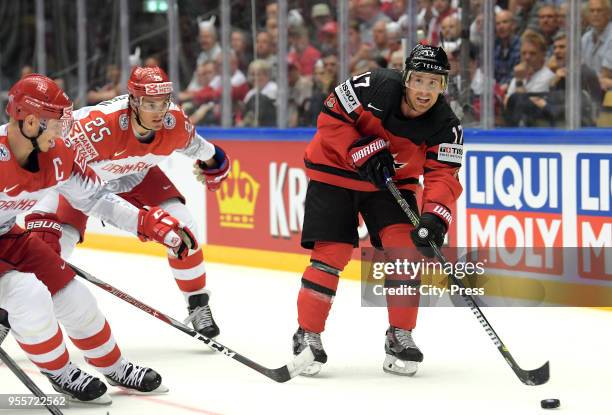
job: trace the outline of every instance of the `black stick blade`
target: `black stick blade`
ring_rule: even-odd
[[[548,382],[550,375],[550,369],[548,361],[543,365],[537,369],[527,371],[525,370],[520,370],[517,374],[521,381],[525,384],[531,386],[535,386],[544,384]]]

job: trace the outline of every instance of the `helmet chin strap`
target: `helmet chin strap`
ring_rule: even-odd
[[[152,129],[145,126],[142,122],[139,115],[139,103],[137,103],[136,98],[130,95],[130,101],[131,101],[130,105],[132,108],[133,113],[134,111],[135,119],[136,121],[139,126],[147,131],[146,135],[152,131],[154,131]]]
[[[136,109],[134,112],[136,121],[138,125],[149,132],[153,131],[153,130],[147,127],[141,122],[139,114],[139,110],[137,106],[136,105]]]
[[[35,152],[39,152],[40,148],[37,140],[44,132],[46,130],[39,126],[39,130],[37,135],[33,137],[30,137],[24,132],[23,127],[24,123],[23,119],[18,121],[20,132],[21,134],[30,141],[34,149],[33,151]]]
[[[139,105],[134,102],[133,105],[134,106],[133,110],[135,115],[135,119],[138,125],[147,131],[146,135],[147,135],[154,130],[145,126],[142,122],[139,115]],[[134,97],[129,98],[135,101]],[[163,117],[165,117],[167,111],[165,112]]]

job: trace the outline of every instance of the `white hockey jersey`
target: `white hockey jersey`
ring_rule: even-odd
[[[33,210],[55,212],[55,208],[45,203],[37,204],[42,200],[57,200],[55,192],[61,194],[76,208],[133,234],[137,233],[138,209],[104,188],[102,182],[92,170],[85,165],[79,165],[74,162],[74,150],[66,146],[63,140],[57,138],[53,147],[47,152],[38,152],[38,171],[32,172],[21,167],[15,159],[8,141],[8,124],[0,125],[0,235],[4,234],[14,226],[17,216]]]
[[[171,105],[163,120],[163,128],[155,132],[152,141],[143,144],[134,134],[130,121],[129,95],[122,95],[96,105],[82,108],[74,112],[75,121],[69,135],[70,145],[74,145],[77,151],[77,163],[82,167],[88,165],[104,180],[110,182],[109,185],[116,193],[127,192],[140,183],[150,168],[158,164],[175,151],[182,153],[191,158],[205,160],[212,158],[215,151],[213,145],[197,134],[185,113],[175,103]],[[112,183],[118,180],[122,183]]]

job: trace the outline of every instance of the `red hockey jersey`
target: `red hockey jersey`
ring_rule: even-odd
[[[463,150],[463,133],[461,124],[442,96],[428,112],[416,118],[407,118],[400,112],[404,89],[401,72],[388,69],[376,69],[350,78],[336,87],[324,102],[317,124],[317,132],[305,151],[305,162],[310,179],[346,188],[363,191],[377,191],[376,187],[360,177],[350,163],[347,150],[357,139],[367,136],[384,137],[388,142],[395,161],[396,173],[393,180],[398,187],[415,191],[421,174],[424,178],[423,206],[429,203],[449,206],[461,195],[462,187],[458,180],[458,171],[461,165]]]

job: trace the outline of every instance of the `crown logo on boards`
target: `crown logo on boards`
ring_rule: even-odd
[[[221,187],[215,193],[219,208],[220,214],[220,226],[233,228],[254,229],[254,215],[259,187],[259,183],[248,173],[240,169],[240,164],[239,160],[234,160],[232,164],[232,168],[228,177],[221,185]]]

